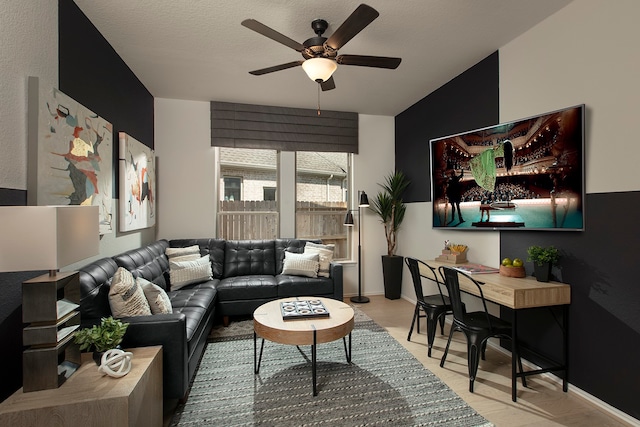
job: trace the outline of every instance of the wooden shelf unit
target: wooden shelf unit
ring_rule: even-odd
[[[23,391],[28,392],[56,388],[66,381],[77,369],[81,361],[79,347],[73,341],[73,331],[79,327],[80,321],[79,303],[80,299],[79,277],[78,272],[64,272],[51,276],[47,274],[23,282],[22,291],[23,344],[25,348],[23,354]]]

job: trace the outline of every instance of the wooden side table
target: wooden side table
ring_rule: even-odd
[[[0,404],[0,426],[40,426],[49,425],[72,426],[161,426],[163,422],[162,355],[162,346],[132,348],[127,350],[133,353],[131,371],[125,376],[118,379],[105,376],[99,373],[90,353],[83,354],[81,367],[67,381],[58,388],[25,393],[22,388]]]

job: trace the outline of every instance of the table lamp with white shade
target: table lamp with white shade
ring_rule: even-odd
[[[23,282],[22,291],[23,346],[23,392],[56,388],[74,372],[80,361],[79,349],[73,343],[73,332],[80,323],[79,303],[80,297],[78,272],[58,272],[61,268],[99,254],[99,214],[97,206],[0,206],[0,272],[40,271],[47,270],[47,274]]]

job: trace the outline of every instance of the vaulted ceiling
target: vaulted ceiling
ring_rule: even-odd
[[[314,35],[310,22],[319,17],[328,21],[329,26],[324,36],[328,38],[361,3],[355,0],[113,0],[106,1],[74,0],[148,89],[154,97],[206,101],[220,101],[307,108],[316,108],[318,100],[317,84],[308,78],[300,66],[260,76],[249,75],[250,71],[302,59],[300,53],[240,25],[244,19],[252,18],[301,43]],[[339,54],[377,55],[403,58],[396,70],[340,65],[334,75],[336,89],[320,93],[321,109],[394,116],[568,4],[572,0],[367,0],[367,4],[376,9],[381,15],[340,49]]]

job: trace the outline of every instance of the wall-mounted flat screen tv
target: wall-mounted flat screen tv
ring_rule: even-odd
[[[584,104],[549,113],[436,139],[430,140],[431,170],[431,184],[433,208],[433,228],[473,230],[557,230],[576,231],[584,229],[584,139]]]

